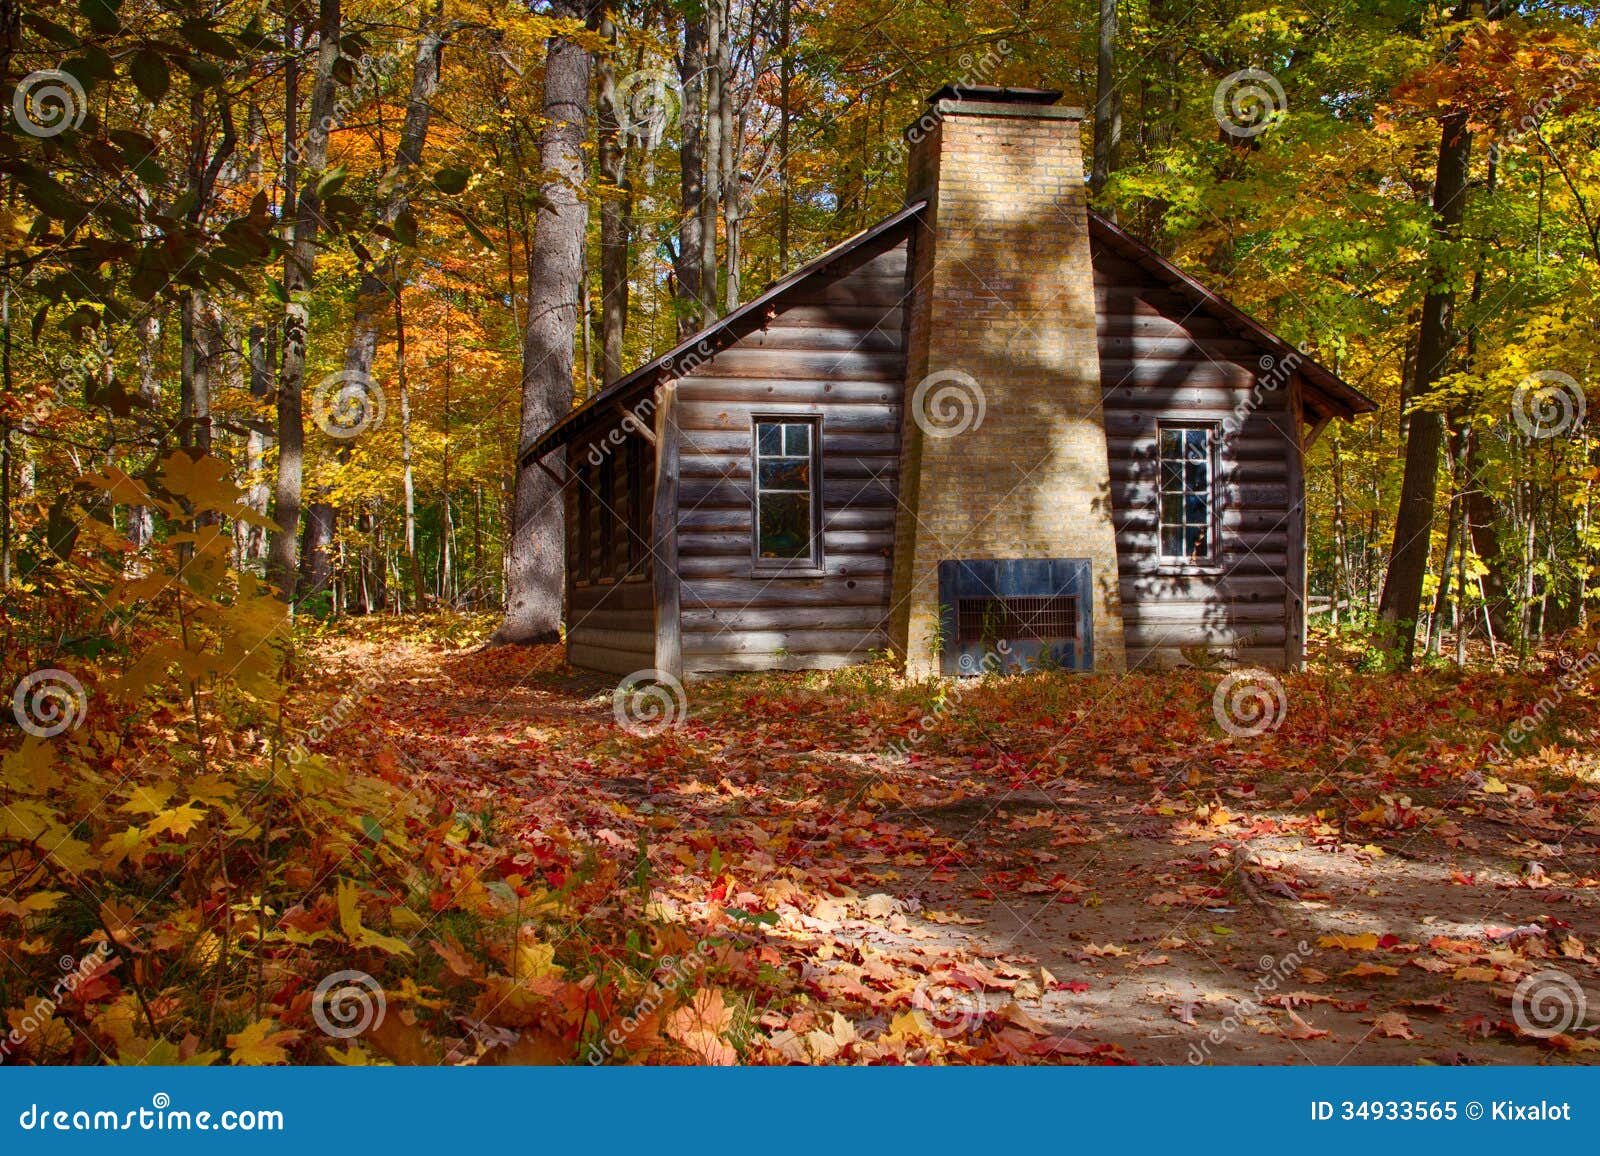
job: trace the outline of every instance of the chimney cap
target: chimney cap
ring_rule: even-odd
[[[1065,94],[1060,90],[952,83],[941,86],[926,99],[931,104],[944,100],[1010,104],[1039,105],[1054,105]]]

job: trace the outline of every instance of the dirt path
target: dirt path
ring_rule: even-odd
[[[1170,745],[1170,755],[1141,755],[1125,724],[1142,704],[1107,708],[1084,679],[1085,715],[1107,728],[1065,754],[1049,717],[995,737],[984,719],[943,718],[944,740],[907,751],[858,685],[816,676],[731,680],[691,688],[693,706],[659,734],[632,734],[613,715],[613,680],[576,676],[552,651],[469,653],[357,646],[329,654],[330,662],[389,671],[370,699],[364,741],[392,751],[411,772],[450,782],[459,809],[536,848],[560,833],[615,861],[624,880],[647,878],[649,919],[739,931],[763,969],[748,985],[751,1060],[859,1060],[912,1009],[941,1040],[993,1042],[967,1059],[1077,1058],[1134,1063],[1536,1063],[1592,1060],[1600,994],[1593,946],[1600,938],[1591,791],[1548,804],[1534,792],[1490,778],[1486,788],[1400,768],[1380,746],[1359,752],[1370,771],[1333,781],[1310,760],[1273,762],[1248,744]],[[600,925],[627,912],[606,903],[576,936],[601,944]]]

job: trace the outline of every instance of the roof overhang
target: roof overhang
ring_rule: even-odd
[[[1283,339],[1248,314],[1177,267],[1148,246],[1106,218],[1090,212],[1091,237],[1166,282],[1243,337],[1255,341],[1282,365],[1291,366],[1305,384],[1302,396],[1311,412],[1305,416],[1314,423],[1337,417],[1347,420],[1377,410],[1377,403]]]
[[[810,279],[829,274],[847,258],[895,234],[921,213],[928,202],[919,199],[839,244],[773,284],[760,295],[680,342],[672,349],[617,380],[550,427],[518,457],[523,467],[569,442],[600,419],[615,420],[623,409],[659,384],[690,375],[710,357],[748,333],[768,323],[780,299]]]

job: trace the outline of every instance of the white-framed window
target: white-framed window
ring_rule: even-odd
[[[1215,430],[1211,424],[1201,423],[1161,422],[1159,428],[1159,549],[1161,558],[1194,562],[1213,560],[1216,555],[1215,492],[1214,488]]]
[[[807,416],[756,416],[753,421],[753,560],[758,569],[813,569],[821,567],[820,514],[820,418]]]

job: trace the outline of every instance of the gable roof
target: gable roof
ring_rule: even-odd
[[[1090,212],[1091,244],[1099,243],[1170,285],[1240,336],[1253,341],[1281,362],[1292,356],[1294,368],[1307,387],[1307,399],[1320,416],[1348,418],[1377,410],[1376,403],[1325,367],[1306,356],[1254,318],[1188,274],[1142,242],[1100,214]]]
[[[547,429],[518,459],[523,467],[569,440],[597,414],[611,412],[626,400],[651,388],[659,381],[688,375],[708,357],[766,321],[768,310],[778,298],[812,277],[827,272],[834,264],[905,226],[927,206],[926,200],[918,200],[844,241],[774,283],[760,295],[683,340],[667,352],[623,376]]]
[[[926,208],[927,200],[918,200],[844,241],[770,286],[760,295],[680,342],[667,352],[618,379],[548,428],[518,459],[524,467],[572,439],[579,430],[664,380],[687,375],[706,359],[764,323],[775,301],[811,278],[829,271],[837,263],[908,224]],[[1376,403],[1112,222],[1093,212],[1089,213],[1091,245],[1102,244],[1171,285],[1244,338],[1254,341],[1280,361],[1293,357],[1296,371],[1307,385],[1307,399],[1320,416],[1349,418],[1376,410]]]

